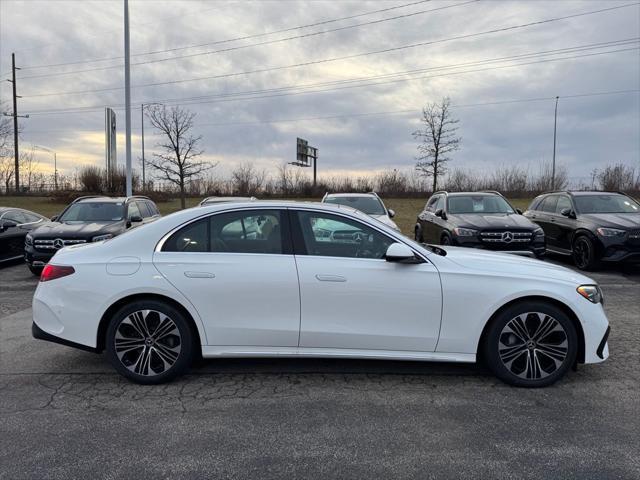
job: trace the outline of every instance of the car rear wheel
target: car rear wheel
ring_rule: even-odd
[[[599,265],[597,254],[594,243],[586,235],[581,235],[574,240],[572,251],[572,255],[575,265],[582,270],[595,270]]]
[[[523,302],[510,307],[502,312],[493,320],[485,337],[484,348],[484,357],[489,367],[498,378],[511,385],[522,387],[544,387],[552,384],[564,376],[576,361],[578,337],[573,323],[563,311],[550,304],[542,302]]]
[[[145,300],[132,303],[119,310],[112,318],[107,330],[106,341],[106,349],[109,360],[117,371],[128,379],[140,384],[156,384],[170,381],[184,372],[191,364],[194,352],[193,336],[189,323],[182,313],[169,304],[153,300]]]

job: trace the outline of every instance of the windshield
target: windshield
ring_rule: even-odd
[[[122,202],[113,203],[109,202],[103,202],[101,203],[79,203],[71,205],[61,216],[57,221],[64,222],[74,221],[85,222],[113,222],[123,220],[124,208]]]
[[[510,214],[515,213],[511,206],[507,203],[505,199],[499,196],[488,195],[476,196],[470,195],[466,196],[450,196],[448,199],[448,213],[453,214],[472,214],[476,213],[481,214]]]
[[[612,194],[610,195],[578,195],[574,196],[576,207],[579,213],[587,214],[596,213],[640,213],[640,205],[629,197],[619,194]]]
[[[386,215],[386,212],[381,201],[377,198],[373,196],[333,196],[325,199],[325,203],[342,205],[351,207],[360,211],[368,215]]]

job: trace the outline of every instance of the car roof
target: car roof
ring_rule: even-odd
[[[468,195],[475,196],[501,196],[499,193],[495,192],[450,192],[452,193],[447,193],[448,196],[470,196]]]
[[[137,200],[152,201],[147,197],[142,196],[122,197],[117,197],[101,196],[95,195],[97,196],[93,196],[79,197],[71,203],[124,203],[133,200]]]
[[[208,197],[204,199],[199,203],[203,204],[216,203],[230,202],[249,201],[253,201],[258,200],[254,197],[239,197],[228,196],[226,197]]]
[[[251,201],[245,201],[233,202],[233,209],[240,209],[245,208],[259,210],[265,208],[272,208],[276,207],[283,208],[311,208],[328,211],[339,212],[345,212],[354,213],[360,216],[369,217],[367,215],[358,210],[348,206],[336,204],[330,204],[313,201],[313,202],[286,200],[260,200],[259,202]],[[212,212],[219,210],[226,210],[230,208],[230,202],[214,202],[216,203],[207,204],[197,207],[202,210],[207,209]]]
[[[369,197],[376,197],[377,199],[377,194],[370,192],[366,192],[368,193],[330,193],[326,195],[326,198],[335,197],[364,197],[362,196]]]

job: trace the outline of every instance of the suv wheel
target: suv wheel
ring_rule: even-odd
[[[421,229],[418,227],[416,227],[414,233],[414,238],[416,242],[420,243],[424,243],[424,240]]]
[[[493,320],[485,337],[483,353],[489,367],[498,378],[511,385],[522,387],[544,387],[552,384],[564,376],[576,361],[578,337],[574,325],[564,312],[552,305],[542,302],[523,302],[508,308],[502,312]]]
[[[43,269],[43,267],[35,267],[31,265],[28,265],[28,267],[32,274],[39,277],[41,276]]]
[[[153,300],[143,300],[125,306],[113,316],[107,329],[106,344],[107,357],[117,371],[128,379],[140,384],[156,384],[169,381],[183,373],[191,364],[194,351],[193,342],[194,338],[189,323],[182,313],[166,303]]]
[[[581,235],[574,240],[572,248],[572,255],[575,265],[582,270],[591,270],[596,269],[599,265],[595,246],[591,239],[584,235]]]
[[[441,238],[440,244],[443,245],[451,245],[452,243],[452,241],[450,236],[448,233],[444,233]]]

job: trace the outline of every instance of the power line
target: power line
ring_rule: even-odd
[[[132,57],[157,54],[215,45],[256,38],[317,26],[328,24],[394,10],[432,1],[433,0],[420,0],[414,2],[358,14],[317,22],[309,24],[286,28],[269,32],[248,35],[205,43],[159,50],[131,54]],[[120,60],[125,57],[122,56],[97,59],[83,60],[53,64],[41,65],[24,67],[25,70],[29,70],[63,66],[107,61]],[[378,20],[371,23],[378,23],[396,19],[412,15],[404,15],[385,19]],[[342,28],[353,28],[370,23],[366,23],[349,26]],[[425,13],[428,11],[416,12],[415,15]],[[323,31],[315,34],[327,33]]]
[[[258,70],[251,73],[256,73],[321,64],[331,62],[350,59],[359,58],[366,56],[393,52],[413,48],[469,38],[519,29],[590,15],[626,8],[631,6],[640,5],[640,1],[636,3],[621,5],[590,11],[515,25],[490,30],[429,41],[355,54],[312,61],[291,65]],[[150,60],[131,64],[133,66],[149,64],[184,58],[192,58],[192,57],[226,52],[247,47],[244,46],[240,47],[235,47],[187,55],[177,56],[165,59]],[[53,74],[40,75],[38,78],[111,69],[122,67],[119,65],[106,67]],[[267,43],[262,42],[248,46],[257,46]],[[20,79],[36,78],[36,76],[23,77]],[[458,3],[456,6],[463,5]]]
[[[221,94],[197,97],[172,99],[157,99],[152,101],[160,103],[177,103],[185,105],[216,103],[244,100],[251,100],[306,94],[321,93],[361,87],[383,85],[393,83],[454,75],[487,71],[508,68],[580,58],[627,51],[637,50],[638,46],[633,48],[620,49],[603,52],[587,53],[585,54],[513,64],[437,74],[420,76],[412,78],[403,78],[365,84],[341,86],[322,90],[317,90],[283,93],[255,96],[249,96],[234,98],[226,98],[215,100],[205,100],[211,98],[219,98]],[[64,113],[83,113],[102,110],[105,106],[101,106],[74,107],[59,109],[54,109],[35,111],[30,111],[29,114],[34,115],[46,115]],[[117,105],[112,108],[118,109],[123,106]],[[145,100],[144,103],[150,102],[153,100]],[[446,66],[438,69],[447,69]],[[296,87],[300,89],[305,87]]]
[[[550,54],[557,52],[576,50],[574,51],[593,48],[602,48],[606,46],[623,45],[636,42],[640,39],[640,36],[631,38],[585,45],[581,46],[545,51],[537,53],[509,56],[490,60],[492,61],[504,60],[535,55]],[[141,88],[161,86],[198,81],[217,79],[250,74],[264,71],[265,69],[251,72],[239,72],[210,76],[150,83],[145,84],[133,85],[132,88],[137,89]],[[124,87],[111,87],[99,89],[79,91],[56,92],[28,95],[24,95],[25,98],[30,98],[67,95],[79,95],[121,90]],[[421,72],[434,69],[434,67],[430,68],[400,72],[350,80],[339,80],[312,85],[313,86],[337,83],[359,81],[363,79],[380,78],[390,76]],[[458,64],[453,66],[466,66],[478,63],[478,62]],[[479,63],[487,62],[488,60],[484,60]]]
[[[213,126],[217,127],[232,126],[245,126],[309,121],[364,117],[373,116],[381,116],[420,113],[421,107],[388,111],[366,112],[358,112],[320,116],[268,120],[241,122],[223,122],[201,123],[194,126],[198,127]],[[452,105],[452,108],[466,108],[486,106],[495,106],[512,104],[538,102],[555,100],[556,96],[533,97],[520,99],[501,100],[488,102],[461,104]],[[574,99],[598,96],[617,95],[635,93],[640,93],[640,89],[622,90],[593,92],[565,95],[560,95],[559,98],[564,99]],[[60,133],[68,130],[37,130],[35,131],[25,132],[29,134],[36,133]],[[74,130],[74,132],[95,132],[96,130]]]

